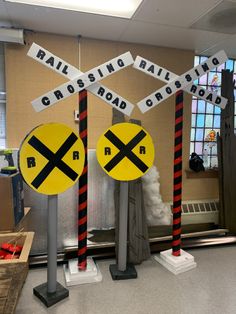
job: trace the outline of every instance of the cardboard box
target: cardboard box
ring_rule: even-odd
[[[0,244],[9,242],[14,243],[16,239],[16,244],[23,246],[19,259],[5,260],[0,260],[0,313],[13,314],[21,291],[28,272],[28,258],[32,244],[34,232],[23,232],[21,233],[8,233],[0,234]]]
[[[9,230],[13,230],[20,221],[24,216],[24,202],[23,183],[21,175],[18,173],[11,175],[0,175],[0,219],[0,231]]]

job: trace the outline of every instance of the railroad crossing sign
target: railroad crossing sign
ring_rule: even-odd
[[[117,180],[126,181],[137,179],[146,173],[152,165],[154,160],[154,147],[151,136],[141,126],[130,123],[120,123],[112,126],[99,138],[96,151],[99,164],[108,175]]]
[[[38,112],[47,108],[57,102],[68,97],[73,94],[85,88],[92,93],[103,100],[110,105],[125,114],[130,116],[133,109],[134,105],[122,97],[106,87],[96,82],[134,63],[130,52],[125,53],[103,64],[84,73],[79,70],[62,59],[54,55],[45,49],[34,43],[33,43],[28,52],[27,55],[31,57],[35,60],[57,72],[71,80],[64,84],[31,102],[34,108]]]
[[[168,83],[168,84],[151,94],[142,100],[137,104],[142,113],[146,112],[160,103],[175,93],[179,90],[183,89],[193,94],[194,96],[199,97],[220,107],[225,108],[228,100],[225,98],[220,96],[215,93],[210,92],[191,83],[194,81],[216,67],[227,61],[228,58],[224,51],[220,51],[199,65],[193,68],[182,75],[178,76],[163,68],[141,57],[137,57],[133,66],[138,69],[150,75]]]
[[[19,154],[19,167],[25,181],[31,188],[40,193],[50,195],[57,194],[63,192],[72,186],[77,181],[83,170],[85,157],[83,144],[81,140],[74,132],[71,128],[65,125],[56,123],[50,123],[48,124],[40,125],[31,131],[26,137],[22,143]]]
[[[164,68],[142,57],[138,56],[137,56],[134,63],[133,67],[153,77],[161,80],[162,81],[167,83],[174,80],[178,78],[178,76],[172,72],[167,70]],[[220,108],[224,109],[228,101],[227,99],[219,95],[215,92],[212,92],[194,84],[190,84],[184,88],[185,91],[208,102],[220,107]]]

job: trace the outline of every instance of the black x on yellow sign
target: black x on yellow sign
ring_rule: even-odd
[[[80,138],[76,135],[72,129],[65,125],[54,123],[42,125],[31,131],[21,145],[19,157],[19,164],[22,175],[28,185],[39,193],[51,195],[61,193],[73,185],[78,179],[83,170],[85,154],[83,144]]]
[[[146,173],[152,165],[154,160],[154,147],[151,136],[139,125],[128,123],[122,123],[111,126],[99,139],[97,146],[97,157],[98,161],[107,174],[117,180],[126,181],[137,179]]]

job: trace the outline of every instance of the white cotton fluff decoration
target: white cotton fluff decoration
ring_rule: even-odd
[[[160,177],[156,167],[152,166],[148,172],[142,177],[142,185],[146,215],[147,219],[147,223],[149,226],[160,225],[170,225],[172,222],[172,215],[170,206],[162,202],[162,198],[160,194],[160,186],[159,179]]]

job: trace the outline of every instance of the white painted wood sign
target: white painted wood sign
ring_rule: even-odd
[[[138,56],[137,56],[133,65],[133,67],[149,75],[162,81],[167,83],[174,80],[178,78],[178,75],[174,74],[173,72],[169,71],[162,67],[142,57]],[[195,96],[195,97],[203,99],[203,100],[208,102],[221,108],[224,109],[228,101],[228,99],[223,97],[219,95],[215,92],[207,90],[206,89],[195,84],[190,84],[184,88],[185,91]]]
[[[164,81],[169,83],[153,93],[148,96],[142,100],[137,104],[142,113],[144,113],[156,106],[179,90],[184,89],[192,93],[196,96],[202,98],[207,101],[212,102],[222,108],[224,108],[228,100],[213,93],[211,93],[191,83],[197,79],[210,71],[214,68],[218,66],[227,61],[228,58],[224,51],[220,51],[197,66],[186,72],[182,76],[177,76],[169,71],[156,65],[156,69],[154,64],[150,64],[149,68],[146,69],[145,63],[145,59],[141,60],[139,56],[134,63],[134,67]],[[191,84],[190,88],[187,86]]]
[[[28,52],[27,55],[44,65],[62,75],[72,80],[63,84],[31,102],[34,108],[38,112],[39,112],[49,107],[59,101],[66,98],[75,93],[76,93],[85,88],[92,93],[103,100],[110,105],[125,114],[130,116],[134,107],[134,105],[127,100],[108,88],[96,82],[134,63],[134,61],[130,52],[125,53],[103,64],[84,73],[79,70],[62,59],[56,56],[37,44],[33,43]]]

